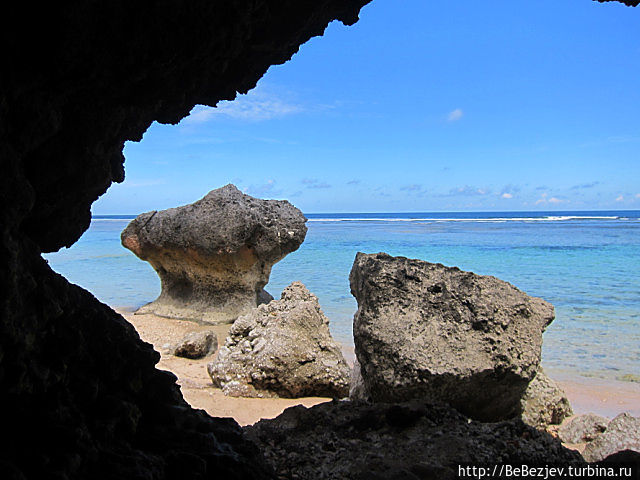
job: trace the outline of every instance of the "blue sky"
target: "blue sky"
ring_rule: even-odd
[[[94,214],[136,213],[194,202],[212,189],[232,182],[249,194],[264,198],[286,198],[306,212],[640,209],[640,9],[583,0],[486,1],[375,0],[361,11],[361,20],[350,28],[334,21],[322,37],[313,38],[286,64],[272,67],[254,90],[216,108],[198,106],[178,126],[153,124],[139,143],[126,143],[126,179],[123,184],[113,186],[93,207]]]

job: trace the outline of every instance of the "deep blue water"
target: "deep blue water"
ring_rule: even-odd
[[[267,290],[275,296],[291,281],[300,280],[319,297],[322,308],[330,319],[332,332],[339,341],[352,345],[351,322],[357,305],[349,291],[348,275],[356,252],[384,252],[441,263],[484,274],[493,275],[512,283],[529,294],[544,298],[556,306],[556,319],[544,334],[543,363],[548,370],[618,379],[625,374],[640,375],[640,211],[593,212],[397,213],[309,214],[308,234],[302,247],[274,266]],[[119,234],[133,216],[99,216],[94,218],[90,228],[74,246],[46,256],[51,266],[71,281],[88,289],[99,299],[114,307],[134,309],[154,299],[159,294],[159,280],[151,267],[120,246]]]

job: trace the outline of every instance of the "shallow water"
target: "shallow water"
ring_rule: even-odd
[[[606,378],[640,375],[640,212],[618,212],[415,213],[409,214],[310,214],[309,231],[302,247],[274,266],[267,290],[275,296],[291,281],[300,280],[319,298],[322,308],[330,319],[332,333],[340,342],[352,344],[351,324],[356,303],[349,290],[348,275],[356,252],[380,252],[422,259],[494,276],[510,282],[529,294],[544,298],[556,306],[556,319],[545,332],[542,363],[550,370]],[[45,256],[52,267],[71,281],[89,290],[100,300],[114,307],[134,309],[156,298],[160,290],[158,278],[152,268],[120,245],[119,236],[130,217],[94,218],[90,228],[72,248]]]

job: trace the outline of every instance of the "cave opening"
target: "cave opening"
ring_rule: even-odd
[[[194,410],[183,400],[173,375],[155,369],[159,356],[122,317],[50,269],[39,255],[72,245],[91,224],[90,206],[113,182],[122,180],[124,141],[140,139],[153,121],[176,123],[199,104],[215,104],[252,89],[270,65],[286,62],[308,38],[322,34],[331,19],[354,25],[365,0],[304,2],[238,1],[223,4],[207,2],[111,2],[108,6],[77,2],[71,5],[49,5],[27,13],[25,5],[4,13],[0,33],[8,73],[0,78],[0,152],[3,158],[0,262],[2,266],[2,321],[0,325],[0,382],[4,390],[0,403],[8,414],[3,427],[12,444],[0,453],[0,473],[6,478],[87,478],[210,478],[221,474],[233,478],[273,478],[274,474],[256,445],[248,442],[236,423]],[[617,41],[608,49],[603,41],[581,60],[586,66],[595,58],[603,61],[589,77],[610,107],[608,115],[589,116],[593,98],[576,83],[574,103],[580,118],[591,119],[593,131],[582,131],[590,150],[632,149],[636,132],[631,132],[633,103],[619,104],[610,85],[624,84],[635,75],[617,77],[633,61],[610,54],[626,43],[635,9],[615,18],[607,16],[621,5],[603,5],[599,17]],[[460,420],[448,410],[438,411],[404,406],[385,411],[373,408],[352,411],[351,431],[362,432],[369,425],[407,426],[412,417]],[[463,183],[445,186],[439,199],[493,195],[496,202],[515,198],[523,189]],[[449,134],[479,112],[457,101],[433,114],[432,122],[440,121]],[[421,193],[414,164],[398,157],[393,163],[402,174],[394,184],[400,192]],[[365,186],[356,176],[344,181],[358,199],[378,192],[373,208],[388,204],[379,183]],[[298,187],[323,193],[336,185],[323,178],[296,176]],[[415,81],[389,86],[377,100],[391,103],[401,92],[418,91]],[[568,16],[557,32],[569,32],[585,24],[599,31],[587,16]],[[391,125],[405,130],[408,125],[386,121],[374,131],[379,138],[401,142],[407,138],[386,134]],[[451,467],[415,464],[411,475],[434,475]],[[312,425],[331,425],[330,407],[313,411]],[[353,148],[339,166],[348,165],[358,156],[369,169],[370,153]],[[564,198],[544,191],[532,200],[557,207]],[[619,263],[611,262],[619,275],[639,257],[634,252]],[[437,154],[429,166],[444,173],[451,160]],[[611,351],[606,342],[586,340],[578,360],[596,345]],[[514,425],[514,435],[531,436],[548,447],[548,440]],[[635,191],[618,192],[612,201],[634,202]],[[376,75],[378,52],[370,52],[368,75]],[[168,196],[174,186],[142,179]],[[393,183],[385,168],[376,167],[380,184]],[[568,155],[549,167],[550,177],[561,165],[572,165]],[[463,71],[474,63],[461,66],[448,57],[440,63]],[[521,152],[514,149],[504,165],[519,164]],[[288,438],[294,443],[310,433],[301,427]],[[326,451],[343,451],[335,438],[325,443]],[[485,18],[486,24],[508,25],[505,17]],[[251,166],[240,158],[233,171],[249,171]],[[353,87],[368,92],[369,81],[360,78]],[[574,184],[587,189],[590,183],[608,181],[607,177]],[[270,178],[263,186],[272,192],[280,182]],[[379,113],[378,104],[367,99],[372,117]],[[292,171],[309,157],[292,158]],[[533,19],[544,16],[545,8],[530,12]],[[280,106],[294,117],[298,112],[281,102]],[[632,166],[625,170],[630,182],[636,173]],[[585,172],[584,163],[575,162],[574,171]],[[516,460],[523,452],[502,451]],[[372,126],[360,116],[350,122]],[[614,135],[599,134],[606,123]],[[331,195],[331,200],[344,205],[341,195]],[[320,113],[330,113],[341,105],[331,105]],[[623,307],[627,300],[607,295]],[[394,17],[380,19],[381,30]],[[560,62],[575,58],[566,50]],[[625,330],[618,340],[635,338]],[[435,39],[450,38],[445,28]],[[464,431],[460,441],[473,435],[473,430]],[[532,32],[514,28],[514,36]],[[473,162],[486,162],[490,151]],[[506,121],[505,136],[514,132]],[[404,108],[413,112],[417,105],[405,104]],[[237,173],[225,176],[223,182],[236,178]],[[402,73],[393,63],[385,68]],[[464,29],[454,38],[467,38]],[[429,34],[422,24],[416,32]],[[624,328],[634,326],[632,315]],[[405,30],[399,37],[413,39]],[[606,334],[601,325],[591,329]],[[53,257],[46,258],[57,271]],[[206,117],[207,109],[194,112]],[[637,6],[637,0],[621,2]],[[391,55],[402,59],[403,51]]]

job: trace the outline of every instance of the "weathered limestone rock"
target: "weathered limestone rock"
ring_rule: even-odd
[[[640,452],[640,418],[634,417],[627,413],[622,413],[611,420],[607,426],[606,431],[595,437],[594,440],[587,444],[583,453],[584,458],[589,462],[598,462],[618,452],[629,450]]]
[[[401,401],[416,398],[448,403],[469,416],[483,420],[495,420],[513,417],[520,413],[520,402],[529,383],[539,367],[543,331],[554,318],[554,307],[541,299],[528,296],[510,284],[490,276],[482,276],[437,264],[382,254],[358,253],[350,274],[351,291],[359,303],[354,319],[354,335],[356,354],[360,363],[363,380],[373,400],[379,402]]]
[[[399,404],[346,402],[327,402],[308,409],[302,406],[290,407],[275,419],[265,420],[244,428],[248,437],[261,447],[267,461],[280,478],[297,478],[303,480],[412,480],[433,479],[443,480],[461,478],[457,467],[462,464],[481,466],[500,464],[521,465],[540,465],[551,464],[582,466],[587,465],[577,452],[564,448],[558,440],[515,419],[498,423],[483,423],[472,421],[448,406],[427,404],[423,401],[413,401]]]
[[[574,444],[593,441],[600,434],[606,431],[609,419],[592,413],[587,414],[578,415],[563,423],[558,430],[558,437],[564,442]]]
[[[129,224],[121,234],[122,244],[142,259],[150,263],[159,275],[163,288],[158,299],[142,307],[137,313],[153,313],[164,317],[196,320],[211,324],[229,323],[258,305],[273,298],[262,289],[268,282],[272,265],[300,246],[306,235],[306,217],[288,201],[262,200],[245,195],[231,184],[210,192],[202,199],[192,204],[162,211],[141,214]]]
[[[203,331],[199,332],[190,332],[179,342],[174,351],[174,355],[191,359],[198,359],[215,353],[218,347],[218,342],[217,335],[212,331]]]
[[[207,366],[214,385],[221,387],[225,394],[231,396],[296,398],[305,396],[346,397],[349,391],[349,369],[339,346],[332,338],[329,331],[329,321],[321,310],[316,297],[308,291],[302,283],[296,281],[284,289],[280,300],[261,305],[247,315],[238,318],[231,328],[225,344],[219,351],[216,359]]]
[[[522,400],[522,418],[524,422],[534,427],[543,429],[551,425],[560,425],[564,419],[573,415],[573,411],[564,391],[551,379],[540,368],[533,379],[529,384]]]
[[[356,356],[351,372],[349,394],[349,399],[353,401],[362,401],[367,402],[370,400],[370,396],[364,383],[361,372],[361,366]]]

